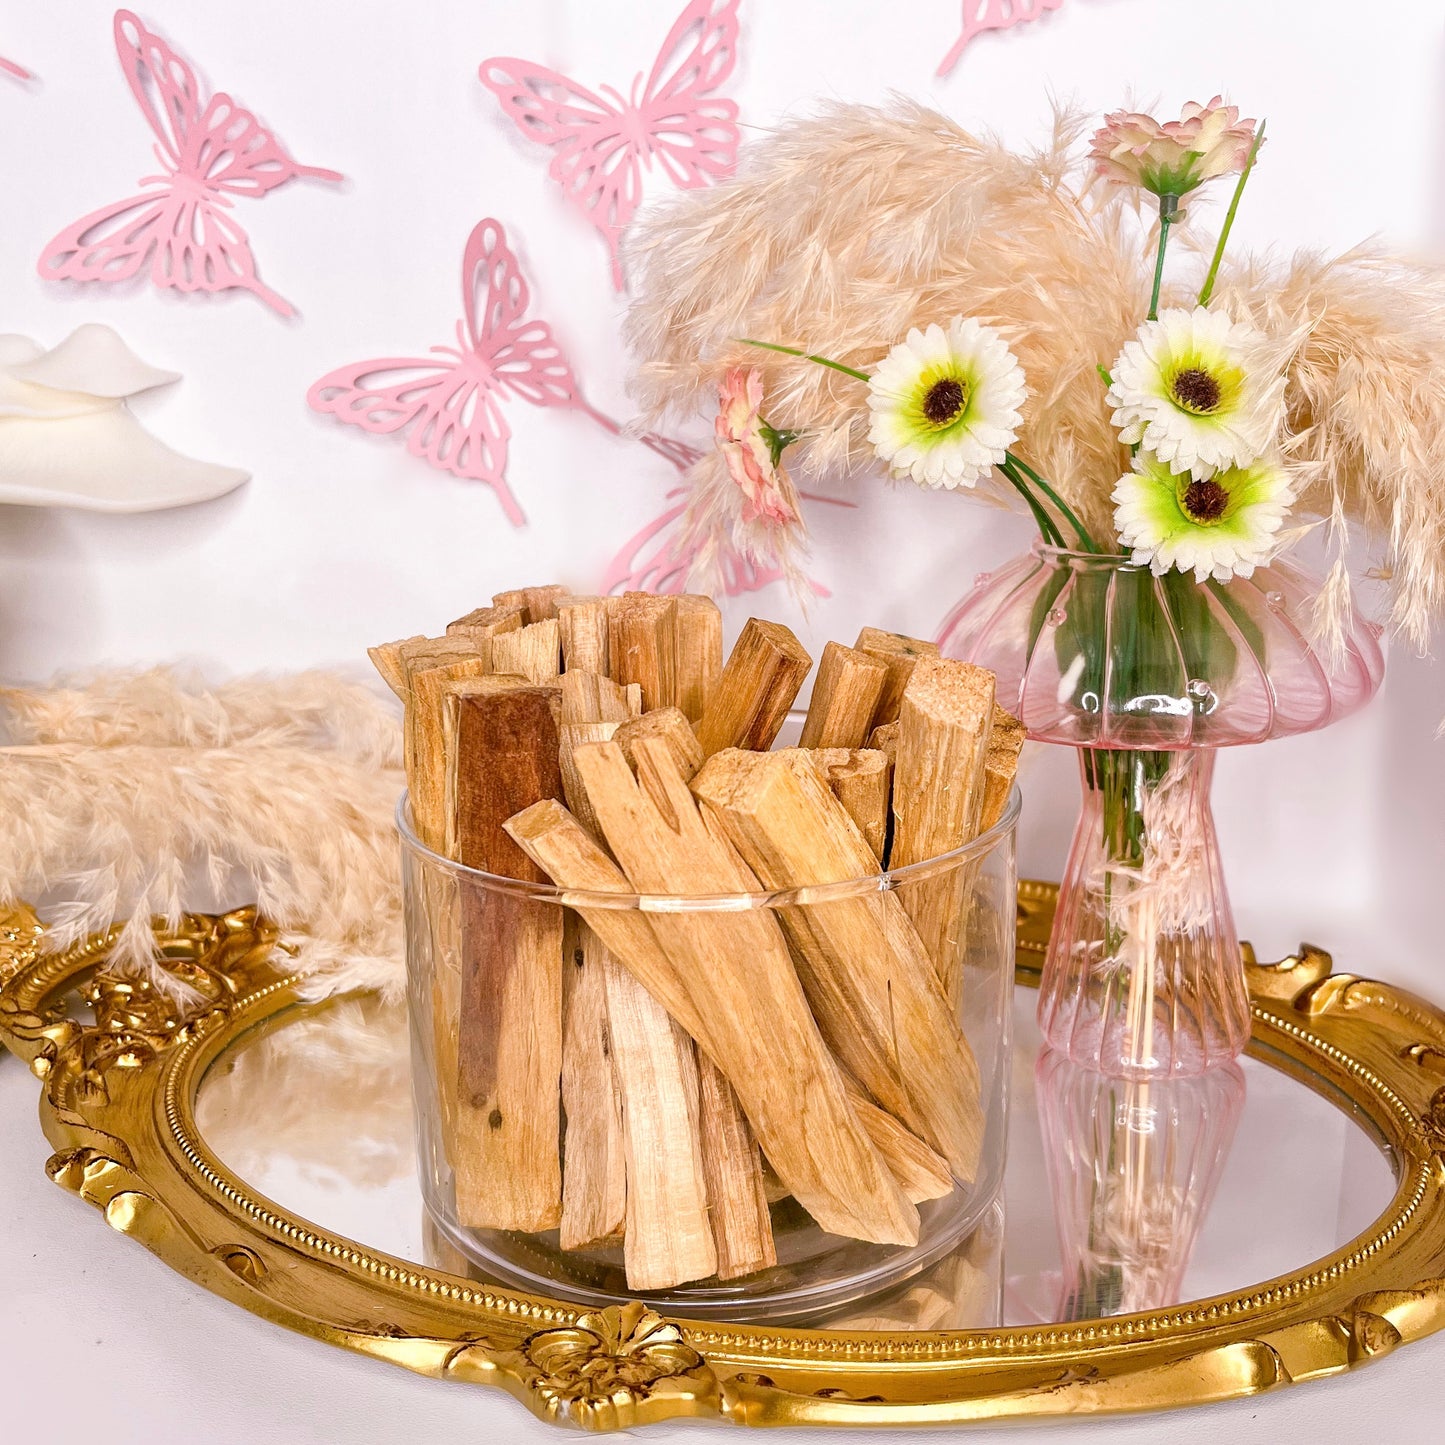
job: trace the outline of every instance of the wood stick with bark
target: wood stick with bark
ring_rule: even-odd
[[[839,1070],[818,1032],[777,922],[762,909],[748,912],[656,913],[647,919],[682,980],[696,1012],[704,1017],[705,1046],[733,1085],[770,1161],[796,1198],[826,1231],[880,1243],[913,1243],[917,1240],[918,1217],[865,1132],[847,1099]],[[751,891],[757,882],[723,837],[706,827],[665,743],[645,738],[637,744],[637,778],[616,742],[579,747],[574,758],[608,843],[637,891],[688,896]]]
[[[897,869],[955,850],[977,836],[983,803],[988,742],[995,702],[995,675],[971,664],[939,658],[923,658],[914,669],[902,701],[894,784],[894,833],[890,865]],[[954,1005],[961,993],[965,870],[954,868],[933,879],[908,884],[900,893]]]
[[[812,666],[812,659],[793,633],[781,624],[751,619],[745,626],[725,666],[696,730],[699,740],[708,755],[729,747],[765,750],[772,746]]]
[[[893,892],[869,893],[780,910],[814,1016],[837,1057],[879,1102],[945,1157],[959,1178],[973,1179],[984,1133],[977,1065],[927,953]],[[730,750],[710,758],[691,789],[766,888],[782,889],[847,881],[867,875],[877,865],[864,838],[822,780],[809,754],[801,750],[767,754]]]
[[[462,955],[457,1084],[460,1090],[454,1170],[459,1220],[466,1226],[535,1231],[559,1226],[562,1208],[559,1144],[561,1119],[563,915],[561,907],[492,889],[462,884]],[[509,817],[541,800],[559,798],[563,789],[559,763],[560,689],[496,678],[473,679],[449,699],[453,745],[446,774],[447,853],[466,866],[531,882],[549,881],[503,829]]]
[[[804,748],[861,748],[868,737],[891,672],[886,664],[860,651],[830,641],[825,646],[814,684],[812,697],[799,742]]]

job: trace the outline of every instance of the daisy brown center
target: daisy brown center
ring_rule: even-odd
[[[1217,379],[1207,371],[1196,367],[1182,369],[1174,378],[1171,389],[1174,399],[1187,410],[1200,414],[1209,414],[1217,409],[1221,400],[1221,388]]]
[[[968,392],[963,382],[956,377],[943,377],[933,383],[924,396],[922,407],[925,418],[934,426],[943,426],[955,420],[964,409],[968,398]]]
[[[1196,523],[1207,525],[1218,522],[1224,516],[1229,500],[1229,492],[1214,479],[1201,480],[1191,480],[1180,498],[1181,505],[1187,516]]]

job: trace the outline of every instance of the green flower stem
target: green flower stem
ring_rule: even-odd
[[[1007,458],[998,468],[1024,499],[1033,514],[1045,544],[1061,548],[1064,546],[1063,539],[1054,523],[1012,464],[1013,458]]]
[[[1157,320],[1159,298],[1161,289],[1164,263],[1170,228],[1177,210],[1177,197],[1169,196],[1160,196],[1160,228],[1150,305],[1147,320],[1152,321]]]
[[[739,338],[740,343],[808,360],[823,366],[836,370],[866,383],[870,380],[868,374],[825,357],[782,345],[748,338]]]
[[[1211,297],[1224,252],[1247,180],[1254,166],[1265,135],[1265,121],[1261,120],[1246,163],[1239,177],[1219,235],[1210,266],[1199,296],[1199,305],[1206,306]]]
[[[1009,461],[1021,471],[1056,507],[1076,533],[1082,550],[1096,554],[1099,550],[1088,531],[1070,507],[1044,479],[1019,457],[1010,452],[1007,456]]]

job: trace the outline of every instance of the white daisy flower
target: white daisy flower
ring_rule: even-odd
[[[1173,469],[1203,479],[1219,468],[1245,467],[1270,449],[1283,417],[1285,380],[1266,338],[1249,325],[1232,322],[1226,314],[1201,308],[1165,310],[1156,321],[1146,322],[1115,362],[1108,397],[1123,443],[1142,444]]]
[[[893,348],[875,370],[869,382],[870,442],[896,477],[909,477],[920,485],[936,488],[971,487],[1003,460],[1016,435],[1026,391],[1021,367],[998,333],[974,320],[956,317],[946,329],[936,324],[910,331],[906,340]]]
[[[1172,471],[1165,462],[1143,451],[1135,458],[1134,471],[1121,478],[1112,494],[1120,543],[1131,550],[1134,565],[1148,564],[1156,577],[1175,567],[1182,572],[1194,571],[1197,582],[1250,576],[1256,567],[1267,564],[1277,548],[1277,534],[1294,498],[1289,479],[1278,462],[1267,457],[1243,467],[1223,469],[1203,479]]]

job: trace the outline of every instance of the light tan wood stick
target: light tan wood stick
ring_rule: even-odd
[[[698,739],[708,755],[729,747],[766,750],[773,744],[811,668],[813,661],[794,634],[781,624],[751,619],[745,626],[730,655],[697,728]]]
[[[580,670],[570,670],[563,673],[560,682],[562,693],[562,720],[564,724],[607,721],[623,722],[634,716],[627,690],[604,676]]]
[[[490,661],[490,646],[492,638],[500,634],[518,631],[524,624],[525,611],[519,607],[502,607],[492,606],[474,610],[448,624],[446,631],[449,636],[458,635],[469,638],[481,654]]]
[[[547,683],[557,678],[561,670],[559,625],[556,619],[548,619],[517,630],[496,635],[490,639],[490,668],[493,672],[518,674],[535,683]]]
[[[559,1145],[561,1119],[563,912],[559,906],[463,883],[458,1080],[460,1099],[455,1179],[459,1220],[466,1226],[534,1231],[559,1226],[562,1205]],[[449,697],[454,745],[448,773],[448,852],[466,866],[526,881],[545,882],[546,878],[502,826],[513,814],[541,800],[558,798],[562,790],[559,757],[560,690],[486,677]]]
[[[897,745],[900,728],[899,722],[895,721],[879,726],[872,731],[868,744],[869,750],[882,751],[888,758],[891,765],[896,759]]]
[[[890,672],[884,663],[859,651],[829,641],[825,646],[814,684],[812,697],[799,742],[804,748],[861,748],[867,739]]]
[[[570,597],[559,602],[557,610],[565,669],[605,675],[608,667],[608,600],[600,597]]]
[[[704,1052],[698,1051],[702,1154],[711,1214],[711,1227],[716,1253],[716,1273],[720,1279],[733,1279],[770,1267],[777,1262],[759,1147],[737,1097],[726,1077]]]
[[[916,1204],[948,1196],[956,1186],[946,1160],[909,1130],[894,1116],[879,1106],[850,1078],[845,1075],[851,1101],[870,1137],[911,1201]]]
[[[558,583],[537,587],[529,587],[522,589],[526,607],[528,621],[533,624],[548,620],[558,619],[560,603],[570,595],[567,588]]]
[[[608,675],[623,685],[634,683],[641,685],[645,709],[675,706],[677,690],[677,611],[675,598],[641,593],[628,593],[609,600],[608,637]]]
[[[894,830],[890,867],[905,867],[954,850],[977,835],[985,788],[984,775],[995,694],[994,674],[966,663],[936,657],[919,660],[903,696],[894,783]],[[933,879],[905,885],[899,893],[937,969],[950,999],[957,1003],[961,986],[963,944],[961,924],[967,871],[956,867]]]
[[[401,651],[402,647],[408,643],[413,644],[427,640],[421,635],[415,635],[407,639],[376,645],[367,649],[368,656],[391,691],[404,703],[409,700],[409,689],[406,678],[406,670]]]
[[[594,933],[579,919],[571,918],[567,929],[569,966],[564,965],[564,1026],[561,1081],[563,1106],[566,1118],[560,1244],[564,1250],[588,1249],[623,1237],[626,1205],[626,1157],[621,1096],[614,1076],[608,1021],[605,951]]]
[[[561,730],[560,762],[565,799],[572,813],[593,837],[600,839],[602,835],[600,825],[592,809],[579,773],[576,769],[574,756],[577,748],[585,744],[609,741],[623,724],[615,721],[564,723]]]
[[[898,716],[903,694],[917,661],[923,656],[936,656],[939,651],[938,644],[866,626],[861,631],[855,644],[857,650],[885,664],[888,669],[888,679],[872,720],[872,727],[877,727],[894,721]]]
[[[706,596],[687,594],[676,598],[676,702],[691,723],[696,723],[703,715],[723,667],[722,617],[715,603]]]
[[[893,892],[868,893],[779,910],[793,946],[799,975],[822,1033],[841,1061],[871,1094],[944,1156],[960,1178],[973,1178],[984,1131],[977,1066],[930,959]],[[860,831],[823,782],[809,754],[801,749],[767,755],[731,749],[710,758],[691,786],[709,818],[715,818],[765,887],[779,889],[844,881],[869,874],[877,865]]]
[[[492,601],[494,607],[504,609],[515,609],[520,611],[522,615],[522,625],[526,625],[534,620],[529,614],[525,589],[517,588],[494,594]]]
[[[402,643],[401,659],[407,675],[408,703],[404,725],[409,797],[413,826],[421,841],[435,852],[446,854],[446,795],[447,761],[445,735],[445,701],[453,682],[482,676],[488,665],[466,637],[458,636]]]
[[[890,811],[892,765],[886,753],[873,750],[836,748],[815,750],[811,755],[825,782],[857,826],[875,859],[881,864],[884,859]]]
[[[608,1013],[613,1065],[622,1098],[628,1181],[624,1262],[628,1286],[633,1289],[667,1288],[713,1275],[717,1263],[702,1154],[698,1068],[693,1042],[643,986],[617,961],[609,958],[606,965]]]
[[[978,832],[985,832],[995,826],[1002,817],[1016,777],[1025,736],[1023,724],[1004,709],[995,704],[986,754],[984,792]]]
[[[686,779],[690,779],[704,763],[704,754],[691,725],[682,711],[678,707],[652,710],[622,724],[614,736],[634,770],[637,765],[637,746],[643,739],[656,739],[665,745],[678,769]]]
[[[741,912],[657,912],[648,919],[705,1022],[706,1047],[733,1085],[769,1159],[801,1205],[829,1232],[877,1242],[908,1243],[917,1239],[918,1217],[871,1143],[846,1098],[838,1068],[818,1032],[777,922],[764,909]],[[615,741],[578,748],[574,758],[609,845],[634,886],[645,893],[710,896],[752,889],[755,879],[723,837],[706,827],[666,745],[655,738],[637,742],[637,778]]]

